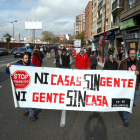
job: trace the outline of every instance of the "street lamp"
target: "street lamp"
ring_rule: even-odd
[[[17,20],[11,22],[13,25],[13,41],[14,39],[14,22],[18,22],[17,21]],[[13,49],[15,47],[13,42]]]

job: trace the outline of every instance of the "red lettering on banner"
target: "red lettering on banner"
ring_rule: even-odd
[[[108,87],[112,87],[112,78],[107,78],[107,85]]]
[[[54,97],[54,103],[56,103],[57,96],[60,94],[57,93],[53,93]]]
[[[92,96],[90,95],[86,95],[86,106],[93,106],[93,104],[91,102],[89,105],[88,101],[88,98]]]
[[[53,83],[53,78],[58,76],[56,75],[51,75],[51,85],[56,85],[56,83]]]
[[[60,74],[58,80],[57,85],[59,85],[61,83],[63,87],[64,83],[61,75]]]
[[[33,102],[37,102],[46,103],[44,102],[51,103],[59,103],[64,104],[65,94],[63,93],[33,93],[32,103]]]
[[[133,85],[134,79],[129,79],[128,82],[128,88],[133,88]]]
[[[95,95],[93,95],[92,100],[92,105],[96,104],[94,105],[97,106],[97,104],[96,100]]]
[[[77,82],[76,86],[81,86],[81,80],[80,82],[81,77],[76,77],[76,84]]]
[[[97,101],[99,102],[98,106],[102,106],[102,99],[101,101],[102,96],[97,96]]]
[[[60,93],[59,99],[59,103],[62,104],[64,104],[64,98],[65,94]]]
[[[46,102],[48,102],[52,103],[52,93],[47,93],[47,98]]]
[[[37,95],[39,95],[39,93],[33,93],[33,96],[32,101],[34,102],[38,102],[39,98]]]
[[[40,93],[40,102],[45,102],[45,93]],[[43,99],[44,99],[44,100],[43,101]]]
[[[65,83],[66,81],[65,86],[69,86],[69,79],[68,81],[69,76],[65,76]]]
[[[114,87],[117,87],[115,86],[120,87],[120,79],[119,77],[117,81],[117,78],[114,78]]]
[[[104,97],[103,95],[102,106],[106,105],[108,108],[108,103],[105,95]]]
[[[101,86],[105,87],[106,81],[105,80],[106,78],[105,77],[101,77],[100,80],[100,86]]]
[[[127,79],[121,79],[121,80],[123,83],[123,88],[125,88]]]
[[[98,96],[92,95],[86,95],[86,106],[107,106],[108,108],[108,103],[106,97],[107,96],[96,95]],[[91,102],[89,101],[90,97],[92,99]]]
[[[74,85],[72,86],[75,86],[74,76],[71,77],[70,86]]]

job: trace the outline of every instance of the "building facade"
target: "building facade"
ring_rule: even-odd
[[[123,31],[123,36],[124,46],[126,54],[127,57],[127,50],[130,48],[140,49],[140,0],[124,0],[124,11],[121,13],[120,18],[121,21],[120,26],[120,30]]]
[[[85,41],[90,42],[91,36],[92,35],[91,32],[92,16],[92,1],[89,1],[89,2],[86,8],[85,9]]]
[[[83,12],[83,14],[76,16],[76,19],[74,25],[74,36],[78,34],[79,33],[80,33],[85,30],[85,12]]]
[[[124,9],[124,0],[93,0],[92,3],[92,24],[91,28],[93,41],[93,45],[95,48],[99,47],[102,51],[103,46],[104,32],[105,30],[105,58],[108,54],[108,51],[109,47],[114,47],[115,49],[115,54],[117,54],[118,50],[118,49],[121,45],[121,43],[123,40],[123,34],[120,30],[120,13],[122,13]]]

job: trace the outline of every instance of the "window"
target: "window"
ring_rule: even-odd
[[[106,6],[104,4],[104,13],[105,11]]]
[[[94,5],[94,11],[96,8],[96,2]]]
[[[97,26],[98,26],[98,29],[102,27],[102,22],[99,22]]]
[[[109,23],[109,18],[107,18],[106,21],[106,27]]]
[[[136,0],[130,0],[129,4],[130,2],[130,8],[134,7],[136,3]]]
[[[100,15],[102,15],[102,7],[100,10]]]
[[[112,4],[113,3],[117,0],[112,0]]]
[[[107,2],[107,9],[109,9],[109,2]]]
[[[98,3],[102,2],[102,0],[98,0]]]

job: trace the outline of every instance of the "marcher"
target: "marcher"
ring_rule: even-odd
[[[40,60],[40,66],[42,66],[44,55],[40,50],[40,47],[37,46],[33,49],[38,50],[38,56]]]
[[[47,53],[47,59],[51,59],[50,58],[51,49],[49,45],[48,45],[46,49]]]
[[[30,47],[28,45],[27,47],[27,51],[29,55],[29,62],[31,59],[31,55],[32,51]]]
[[[136,50],[134,48],[130,48],[128,51],[128,56],[130,56],[126,59],[125,59],[122,61],[121,62],[119,66],[118,70],[122,70],[135,71],[135,73],[137,77],[136,82],[136,86],[135,90],[134,97],[133,107],[135,107],[137,103],[139,96],[139,82],[140,66],[140,61],[135,59],[136,55]],[[129,123],[129,112],[124,111],[122,112],[123,118],[123,123],[125,127],[128,127]]]
[[[118,56],[119,54],[119,60],[122,60],[122,56],[124,51],[122,47],[121,46]]]
[[[58,47],[56,45],[54,46],[55,56],[58,54]]]
[[[41,61],[38,55],[39,53],[38,49],[35,49],[33,53],[32,61],[32,65],[33,63],[36,67],[40,67],[41,65]]]
[[[16,63],[13,65],[24,66],[36,66],[32,64],[29,60],[29,54],[30,53],[26,52],[22,55],[21,59],[22,60],[20,60]],[[31,108],[25,108],[26,112],[25,110],[24,116],[27,116],[29,114],[30,119],[34,121],[35,119],[36,121],[35,115],[34,117],[35,113],[35,109]],[[6,68],[6,72],[9,74],[10,74],[9,67],[11,67],[11,63],[8,63]]]
[[[55,57],[56,61],[56,67],[59,68],[60,68],[60,57],[62,53],[62,52],[63,51],[59,50]]]
[[[68,54],[66,49],[64,48],[62,52],[62,55],[60,57],[60,62],[61,68],[71,68],[72,60],[72,58],[70,54]]]
[[[135,59],[140,60],[140,49],[137,49],[137,51]]]
[[[95,50],[94,52],[93,50],[90,56],[90,68],[96,70],[97,62],[97,58]]]
[[[75,63],[75,67],[79,69],[90,69],[90,61],[88,56],[87,53],[85,53],[83,48],[81,48],[80,51],[76,56]]]
[[[111,52],[108,57],[109,59],[105,62],[103,70],[117,70],[118,68],[118,64],[113,57],[113,54]]]
[[[72,56],[72,54],[73,52],[71,47],[69,47],[68,51],[66,52]]]

